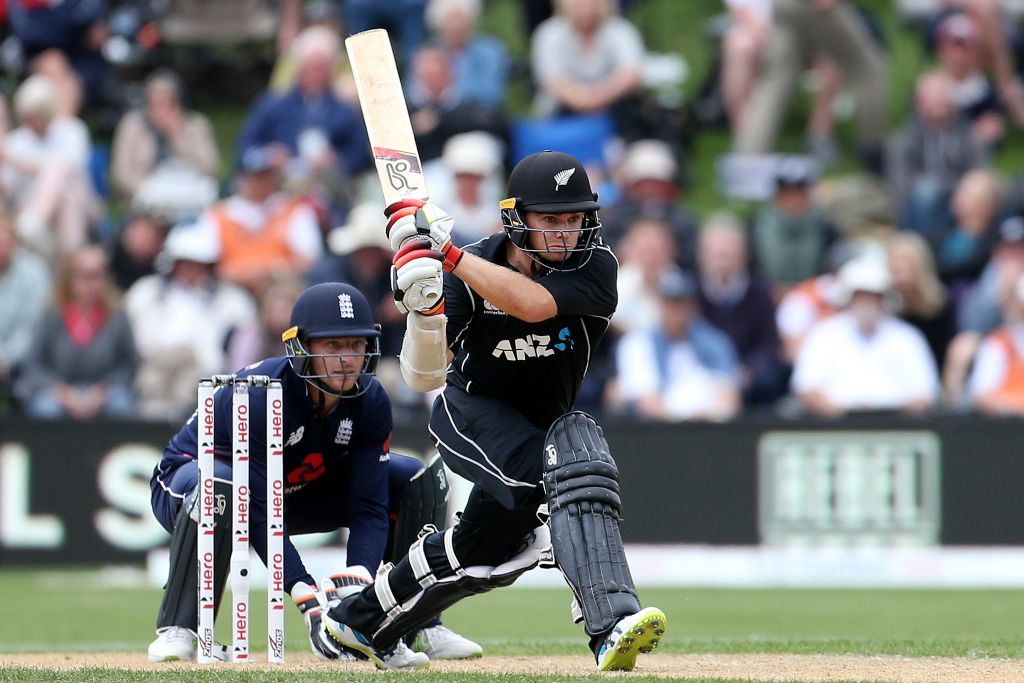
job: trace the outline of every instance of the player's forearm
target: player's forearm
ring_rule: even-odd
[[[544,287],[516,271],[496,265],[470,253],[464,253],[464,256],[452,272],[487,301],[506,313],[526,322],[539,322],[554,317],[557,313],[557,306],[550,292]]]

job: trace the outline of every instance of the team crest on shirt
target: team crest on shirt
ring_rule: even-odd
[[[337,444],[346,445],[350,443],[353,431],[353,421],[349,418],[343,418],[340,422],[338,430],[336,434],[335,441]]]

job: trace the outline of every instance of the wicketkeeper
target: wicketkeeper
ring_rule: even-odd
[[[436,457],[426,467],[417,459],[388,452],[393,423],[390,400],[375,376],[379,355],[380,326],[374,321],[367,299],[352,285],[326,282],[307,289],[293,306],[290,329],[283,334],[286,356],[267,359],[239,371],[235,376],[263,375],[282,380],[285,490],[284,583],[305,619],[313,652],[321,659],[347,660],[362,656],[327,639],[320,625],[323,612],[346,593],[370,584],[382,560],[402,557],[424,524],[444,524],[448,490],[441,461]],[[191,660],[196,659],[198,490],[197,419],[195,413],[170,441],[151,479],[153,512],[172,536],[169,577],[157,620],[157,638],[148,648],[150,661]],[[231,391],[215,392],[215,493],[217,502],[215,544],[215,594],[219,601],[227,577],[231,543]],[[347,569],[315,584],[289,537],[299,534],[331,531],[348,527]],[[411,639],[417,651],[399,647],[404,662],[425,665],[429,658],[464,658],[481,656],[480,646],[442,626],[435,613],[423,619]],[[259,557],[266,563],[266,469],[264,429],[250,430],[250,540]],[[252,425],[265,425],[266,389],[250,389],[250,413]]]
[[[665,629],[666,615],[655,607],[641,608],[625,558],[618,526],[620,506],[618,471],[597,422],[571,409],[594,352],[617,305],[617,260],[600,238],[599,207],[582,164],[564,153],[546,151],[526,157],[511,172],[508,195],[500,204],[504,231],[461,249],[451,243],[452,219],[436,206],[409,200],[389,207],[388,235],[396,251],[392,278],[397,306],[407,314],[407,329],[400,358],[404,378],[415,390],[428,391],[445,386],[434,402],[428,428],[446,465],[475,484],[458,524],[442,532],[428,527],[398,564],[384,566],[374,584],[344,598],[322,621],[330,638],[369,657],[381,668],[414,668],[399,655],[402,640],[421,620],[467,596],[510,584],[538,562],[548,547],[574,594],[574,619],[583,622],[599,670],[632,670],[637,656],[657,646]],[[443,300],[429,297],[443,279]]]

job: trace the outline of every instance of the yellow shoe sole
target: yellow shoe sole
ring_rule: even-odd
[[[649,653],[658,646],[666,630],[667,620],[663,611],[654,607],[647,607],[634,615],[625,618],[618,624],[598,657],[598,671],[628,671],[633,669],[638,655]]]

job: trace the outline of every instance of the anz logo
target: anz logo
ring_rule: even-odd
[[[492,352],[493,357],[513,361],[520,361],[529,358],[538,358],[551,356],[558,352],[574,348],[575,343],[567,326],[559,331],[557,340],[552,343],[551,335],[530,334],[523,337],[510,340],[502,340],[497,344]]]

